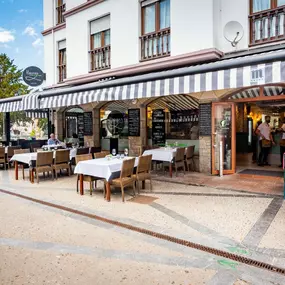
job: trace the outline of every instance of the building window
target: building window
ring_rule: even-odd
[[[142,25],[141,48],[141,59],[144,60],[156,58],[170,55],[170,0],[148,0],[146,1],[142,1]]]
[[[253,45],[283,40],[285,39],[285,28],[284,30],[285,22],[285,0],[250,0],[250,14],[249,18],[250,22],[250,44]]]
[[[110,28],[110,16],[105,16],[90,23],[90,52],[89,50],[90,58],[90,71],[96,71],[110,68],[111,66],[110,55],[111,57]]]
[[[61,82],[65,79],[66,79],[66,41],[64,40],[65,41],[60,41],[58,44],[58,81]]]
[[[57,25],[65,22],[64,13],[66,10],[66,5],[65,0],[56,0],[56,21]]]

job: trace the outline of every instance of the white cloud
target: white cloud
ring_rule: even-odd
[[[17,11],[20,13],[25,13],[29,10],[25,9],[21,9]]]
[[[0,43],[4,43],[11,42],[15,40],[15,38],[12,31],[6,30],[0,27]]]
[[[43,46],[44,44],[43,45],[43,40],[41,38],[37,38],[32,44],[34,48],[39,48]]]
[[[1,49],[2,48],[6,48],[7,49],[12,48],[8,45],[6,44],[0,44]]]
[[[34,37],[38,36],[37,35],[37,34],[34,28],[30,26],[26,27],[26,28],[23,33],[24,35],[28,35]]]

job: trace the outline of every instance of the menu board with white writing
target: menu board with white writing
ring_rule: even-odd
[[[93,116],[92,112],[85,112],[83,116],[84,116],[84,135],[87,136],[92,136],[93,134]]]
[[[212,105],[210,104],[200,104],[199,109],[199,128],[200,136],[211,136],[211,125],[212,119],[211,114],[212,116]]]
[[[83,139],[84,137],[84,119],[83,114],[79,114],[77,117],[78,121],[78,137],[79,139]]]
[[[135,136],[139,137],[140,135],[140,109],[129,109],[128,112],[128,135],[131,136]]]
[[[152,141],[153,145],[158,145],[165,144],[165,114],[164,110],[154,110],[152,114]]]

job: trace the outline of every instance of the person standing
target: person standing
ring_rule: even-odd
[[[258,121],[256,127],[253,132],[252,147],[252,151],[253,153],[252,158],[252,162],[255,163],[257,162],[258,154],[258,146],[257,146],[259,142],[259,137],[257,133],[258,128],[262,123],[262,121]]]
[[[256,132],[258,134],[259,138],[260,149],[261,149],[259,156],[259,161],[258,165],[261,166],[270,166],[270,164],[268,162],[268,157],[271,145],[275,145],[271,132],[270,122],[271,118],[270,116],[266,116],[265,118],[265,122],[259,125]]]
[[[281,163],[279,167],[283,167],[283,156],[285,152],[285,119],[284,117],[282,126],[280,130],[282,132],[282,136],[280,142],[280,157]]]

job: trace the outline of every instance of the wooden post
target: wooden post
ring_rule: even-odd
[[[111,193],[110,184],[108,181],[106,184],[106,199],[109,203],[111,199]]]
[[[172,177],[172,171],[173,173],[172,166],[172,162],[170,162],[169,165],[169,172],[171,179]]]

